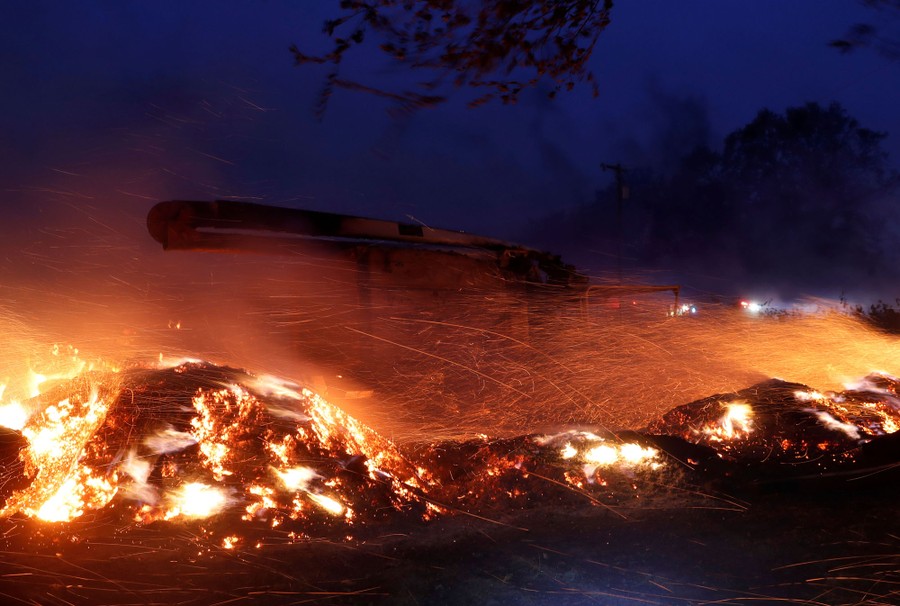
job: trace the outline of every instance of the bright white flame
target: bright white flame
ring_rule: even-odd
[[[738,402],[728,404],[726,414],[723,418],[723,426],[728,432],[732,433],[736,431],[743,431],[747,432],[751,431],[751,423],[750,419],[752,415],[752,407],[747,404]]]
[[[579,452],[570,443],[566,443],[562,450],[561,450],[560,454],[563,459],[570,459],[576,456]]]
[[[91,475],[91,470],[85,467],[80,467],[78,472],[71,475],[61,484],[54,494],[45,500],[36,511],[30,507],[23,510],[26,514],[35,516],[45,521],[54,522],[66,522],[82,515],[86,508],[99,508],[105,506],[115,495],[118,489],[114,486],[115,476],[111,479]]]
[[[753,314],[757,314],[761,311],[763,306],[759,303],[754,301],[741,301],[741,307],[747,311]]]
[[[303,400],[300,386],[292,382],[270,375],[262,375],[251,381],[249,385],[253,390],[258,392],[264,396],[274,396],[296,400]]]
[[[166,515],[166,519],[181,516],[193,518],[207,518],[219,512],[226,505],[226,498],[223,490],[198,482],[194,482],[183,485],[174,497],[175,502],[174,506]]]
[[[157,368],[164,369],[174,368],[186,364],[197,364],[202,363],[202,360],[196,358],[186,357],[167,357],[160,353],[158,359]]]
[[[228,536],[223,539],[222,547],[227,550],[234,549],[240,541],[240,537],[232,535],[233,536]]]
[[[32,417],[20,431],[30,446],[21,453],[27,468],[38,470],[33,482],[27,487],[14,493],[6,502],[0,515],[16,511],[51,521],[69,520],[80,515],[84,510],[104,507],[117,491],[108,478],[93,476],[93,470],[78,463],[84,446],[105,418],[107,406],[98,396],[97,390],[93,388],[87,401],[65,399],[48,407],[37,417]]]
[[[602,437],[592,432],[577,430],[568,430],[557,434],[537,436],[533,438],[535,443],[541,446],[554,446],[559,444],[564,441],[569,444],[572,440],[579,441],[603,441]]]
[[[318,505],[328,512],[334,515],[341,515],[344,511],[343,505],[337,501],[324,495],[308,493],[309,498],[315,502]]]
[[[726,405],[726,412],[718,421],[717,425],[704,428],[703,432],[710,436],[712,440],[732,439],[752,431],[752,407],[746,403],[738,402],[733,402]]]
[[[643,462],[647,460],[655,458],[658,452],[657,450],[651,447],[643,448],[639,444],[627,443],[620,446],[619,453],[624,460],[630,463],[635,464]]]
[[[133,450],[128,452],[126,457],[119,469],[132,478],[133,482],[124,488],[124,497],[145,503],[156,503],[158,499],[156,488],[147,482],[152,470],[152,465],[149,459],[138,457]]]
[[[143,443],[155,454],[165,454],[182,450],[197,443],[196,438],[190,433],[178,431],[172,428],[168,428],[146,438]]]
[[[313,469],[305,467],[296,467],[284,471],[276,470],[277,474],[286,488],[294,491],[299,490],[308,491],[308,484],[314,479],[320,477]]]
[[[83,512],[80,506],[82,504],[79,495],[79,490],[78,479],[75,477],[69,477],[60,487],[55,494],[43,503],[36,513],[37,517],[45,521],[52,522],[65,522],[81,515]]]
[[[794,394],[795,399],[802,402],[816,401],[825,399],[824,395],[817,391],[803,391],[797,390]]]
[[[29,418],[29,414],[21,404],[17,402],[11,402],[0,406],[0,426],[16,430],[20,430],[24,428]]]
[[[815,414],[821,424],[830,430],[842,432],[852,439],[856,440],[860,440],[859,428],[851,424],[841,422],[825,411],[809,410]]]
[[[38,373],[33,371],[29,371],[29,380],[28,380],[30,388],[30,397],[37,397],[40,393],[40,386],[48,379],[45,375]]]
[[[610,465],[614,463],[618,460],[619,456],[617,449],[613,446],[605,444],[601,444],[585,452],[584,457],[584,461],[598,465]]]

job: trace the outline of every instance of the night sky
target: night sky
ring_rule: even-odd
[[[548,101],[543,90],[526,93],[515,107],[494,104],[470,111],[460,99],[397,121],[389,116],[390,102],[360,93],[336,91],[321,122],[313,114],[326,69],[294,66],[288,48],[293,42],[311,53],[329,48],[321,23],[336,12],[337,2],[49,2],[5,3],[0,12],[0,69],[4,89],[0,126],[0,174],[7,241],[27,244],[52,225],[84,223],[86,231],[115,223],[119,233],[153,247],[142,227],[145,214],[154,201],[175,198],[213,199],[227,197],[422,223],[514,239],[524,236],[546,213],[587,204],[612,177],[599,169],[601,161],[664,169],[685,149],[701,142],[716,146],[726,134],[750,121],[763,106],[778,111],[810,101],[841,103],[863,126],[892,134],[885,143],[896,167],[900,152],[900,66],[866,49],[845,56],[827,45],[854,24],[876,17],[854,0],[707,2],[618,2],[610,25],[601,35],[590,64],[601,85],[597,100],[586,87]],[[357,52],[341,74],[376,86],[382,82],[411,86],[417,78],[377,57]],[[684,148],[671,140],[674,124]]]

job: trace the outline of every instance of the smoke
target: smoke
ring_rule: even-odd
[[[680,166],[683,157],[695,149],[711,145],[715,139],[711,123],[709,105],[701,93],[683,93],[667,89],[657,78],[652,78],[646,84],[639,112],[639,122],[645,125],[638,132],[620,139],[614,147],[622,150],[624,156],[621,160],[625,165],[637,169],[651,169],[662,174],[670,174]]]

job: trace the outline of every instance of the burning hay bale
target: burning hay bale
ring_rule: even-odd
[[[540,507],[595,505],[614,510],[639,492],[665,483],[735,479],[748,483],[818,477],[864,470],[900,461],[900,449],[893,434],[900,425],[896,379],[875,375],[848,392],[821,394],[801,384],[772,380],[742,391],[714,396],[676,408],[640,432],[565,431],[557,434],[435,442],[402,449],[314,393],[292,383],[198,361],[185,361],[164,369],[133,368],[115,373],[89,373],[27,402],[33,412],[20,431],[3,430],[0,448],[5,478],[2,488],[3,513],[60,522],[71,521],[91,511],[116,518],[124,525],[198,521],[258,537],[276,529],[289,538],[360,535],[366,528],[462,513],[502,518],[505,512]]]
[[[118,389],[104,388],[103,377],[86,376],[66,398],[55,389],[25,404],[36,409],[20,433],[6,429],[3,444],[4,471],[8,475],[16,472],[30,483],[23,489],[10,480],[5,483],[3,514],[28,516],[50,521],[70,521],[90,510],[115,510],[142,524],[179,519],[203,519],[220,515],[267,527],[289,525],[299,534],[313,526],[330,527],[335,519],[349,524],[383,517],[383,511],[415,509],[420,516],[427,507],[417,495],[416,473],[391,444],[312,393],[274,379],[261,379],[239,371],[198,362],[187,362],[171,368],[126,370],[112,378]]]
[[[801,478],[822,478],[857,472],[867,472],[880,465],[895,463],[900,459],[900,449],[894,434],[900,426],[900,402],[897,398],[899,380],[883,375],[870,375],[856,388],[841,392],[820,393],[804,385],[773,379],[741,391],[716,395],[675,408],[647,427],[645,433],[677,439],[708,449],[707,456],[688,459],[694,467],[738,476],[745,481],[794,480]]]
[[[290,538],[358,534],[371,525],[433,518],[445,514],[497,515],[528,507],[590,503],[609,506],[598,498],[600,492],[615,501],[609,482],[617,476],[625,493],[633,493],[634,468],[658,469],[657,450],[623,442],[616,435],[578,432],[497,440],[486,437],[463,442],[445,441],[401,449],[311,391],[285,381],[197,361],[185,361],[169,368],[134,368],[114,374],[88,374],[25,403],[37,412],[30,416],[6,458],[20,465],[27,487],[7,491],[2,513],[58,522],[72,521],[90,511],[117,518],[124,525],[198,521],[232,530],[238,525],[254,536],[276,529]]]

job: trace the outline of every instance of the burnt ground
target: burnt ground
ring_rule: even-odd
[[[248,538],[233,551],[221,548],[219,538],[226,529],[205,525],[158,523],[142,527],[93,516],[61,528],[13,518],[3,524],[0,590],[5,603],[52,604],[499,604],[776,604],[900,604],[900,519],[897,515],[898,475],[892,471],[860,488],[844,481],[827,487],[795,485],[730,494],[731,500],[696,507],[664,497],[635,502],[614,512],[594,505],[543,508],[539,506],[508,513],[490,522],[463,515],[431,521],[379,527],[356,538],[300,539],[293,541],[276,532]]]

